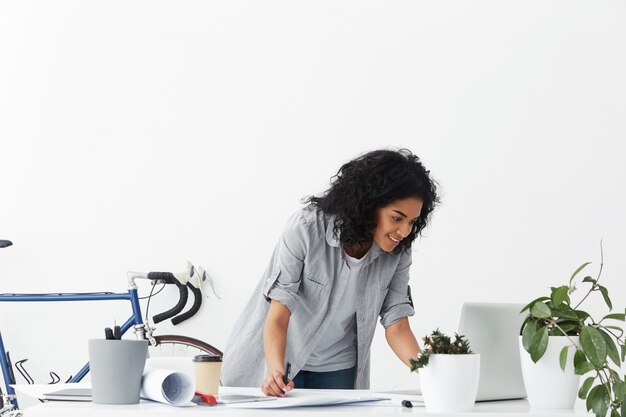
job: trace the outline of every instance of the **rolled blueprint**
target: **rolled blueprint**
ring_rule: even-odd
[[[194,383],[190,376],[185,373],[164,369],[152,368],[146,367],[143,374],[142,386],[140,396],[142,398],[173,405],[178,406],[186,405],[191,402],[195,390]]]

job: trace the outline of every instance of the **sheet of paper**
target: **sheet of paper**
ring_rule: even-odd
[[[177,406],[185,405],[191,402],[194,394],[194,384],[190,377],[185,373],[170,370],[153,368],[146,367],[144,371],[140,397],[147,399]]]
[[[413,407],[418,406],[416,407],[424,406],[423,398],[421,394],[421,390],[391,390],[389,391],[375,391],[371,393],[372,396],[377,398],[386,399],[392,403],[396,403],[401,404],[403,400],[410,401]]]
[[[229,404],[224,405],[224,407],[233,408],[262,409],[287,408],[292,407],[317,406],[330,405],[353,404],[367,402],[380,401],[381,399],[372,397],[371,395],[356,396],[352,395],[330,394],[299,392],[290,392],[284,397],[278,398],[274,401],[256,402]]]

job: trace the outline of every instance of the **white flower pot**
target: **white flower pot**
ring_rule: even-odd
[[[576,349],[571,345],[570,337],[578,345],[580,339],[576,336],[565,337],[561,336],[550,336],[546,352],[537,363],[533,362],[529,354],[524,348],[522,342],[522,336],[519,337],[519,345],[523,379],[527,394],[529,403],[532,408],[561,409],[573,408],[576,400],[580,377],[574,373],[573,358]],[[568,353],[565,371],[560,368],[559,354],[564,346],[570,346]]]
[[[455,355],[445,354],[432,354],[427,366],[419,370],[422,394],[427,412],[460,412],[471,411],[476,399],[478,388],[480,369],[480,354],[459,354]]]

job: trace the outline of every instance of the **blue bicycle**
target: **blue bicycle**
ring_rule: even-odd
[[[209,344],[200,340],[180,335],[153,335],[155,328],[144,322],[140,308],[138,290],[134,280],[146,279],[151,281],[152,289],[147,299],[146,313],[147,317],[151,297],[157,294],[167,285],[176,285],[179,291],[179,299],[176,305],[167,311],[152,317],[155,324],[171,318],[174,325],[192,317],[200,308],[202,301],[202,283],[207,280],[206,272],[189,264],[183,273],[159,272],[128,272],[128,291],[124,293],[105,292],[93,293],[56,293],[34,294],[0,294],[0,302],[62,302],[125,300],[131,303],[132,314],[119,329],[121,336],[132,328],[137,339],[149,341],[149,356],[192,356],[203,354],[222,356],[222,352]],[[22,365],[27,360],[22,360],[12,364],[9,352],[6,350],[0,331],[0,364],[5,390],[0,387],[0,415],[12,415],[19,409],[14,389],[10,385],[16,383],[13,365],[28,383],[35,383]],[[88,363],[66,381],[72,383],[81,381],[89,371]],[[187,304],[189,291],[193,294],[194,298],[191,308],[185,312],[181,313]],[[7,240],[0,240],[0,248],[11,246],[11,242]],[[51,371],[52,383],[60,382],[60,378]],[[154,293],[157,284],[163,285]]]

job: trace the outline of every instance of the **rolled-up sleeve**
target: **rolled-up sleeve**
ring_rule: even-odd
[[[412,262],[412,255],[410,251],[409,253],[401,253],[401,257],[396,270],[391,281],[380,312],[380,322],[385,328],[393,324],[404,317],[413,316],[415,313],[409,292],[408,282],[410,277],[409,273]]]
[[[275,248],[273,255],[270,269],[263,287],[263,295],[267,301],[274,300],[278,301],[285,306],[293,313],[299,301],[298,290],[300,286],[304,261],[306,255],[308,243],[308,236],[305,224],[300,213],[296,213],[289,220]]]

